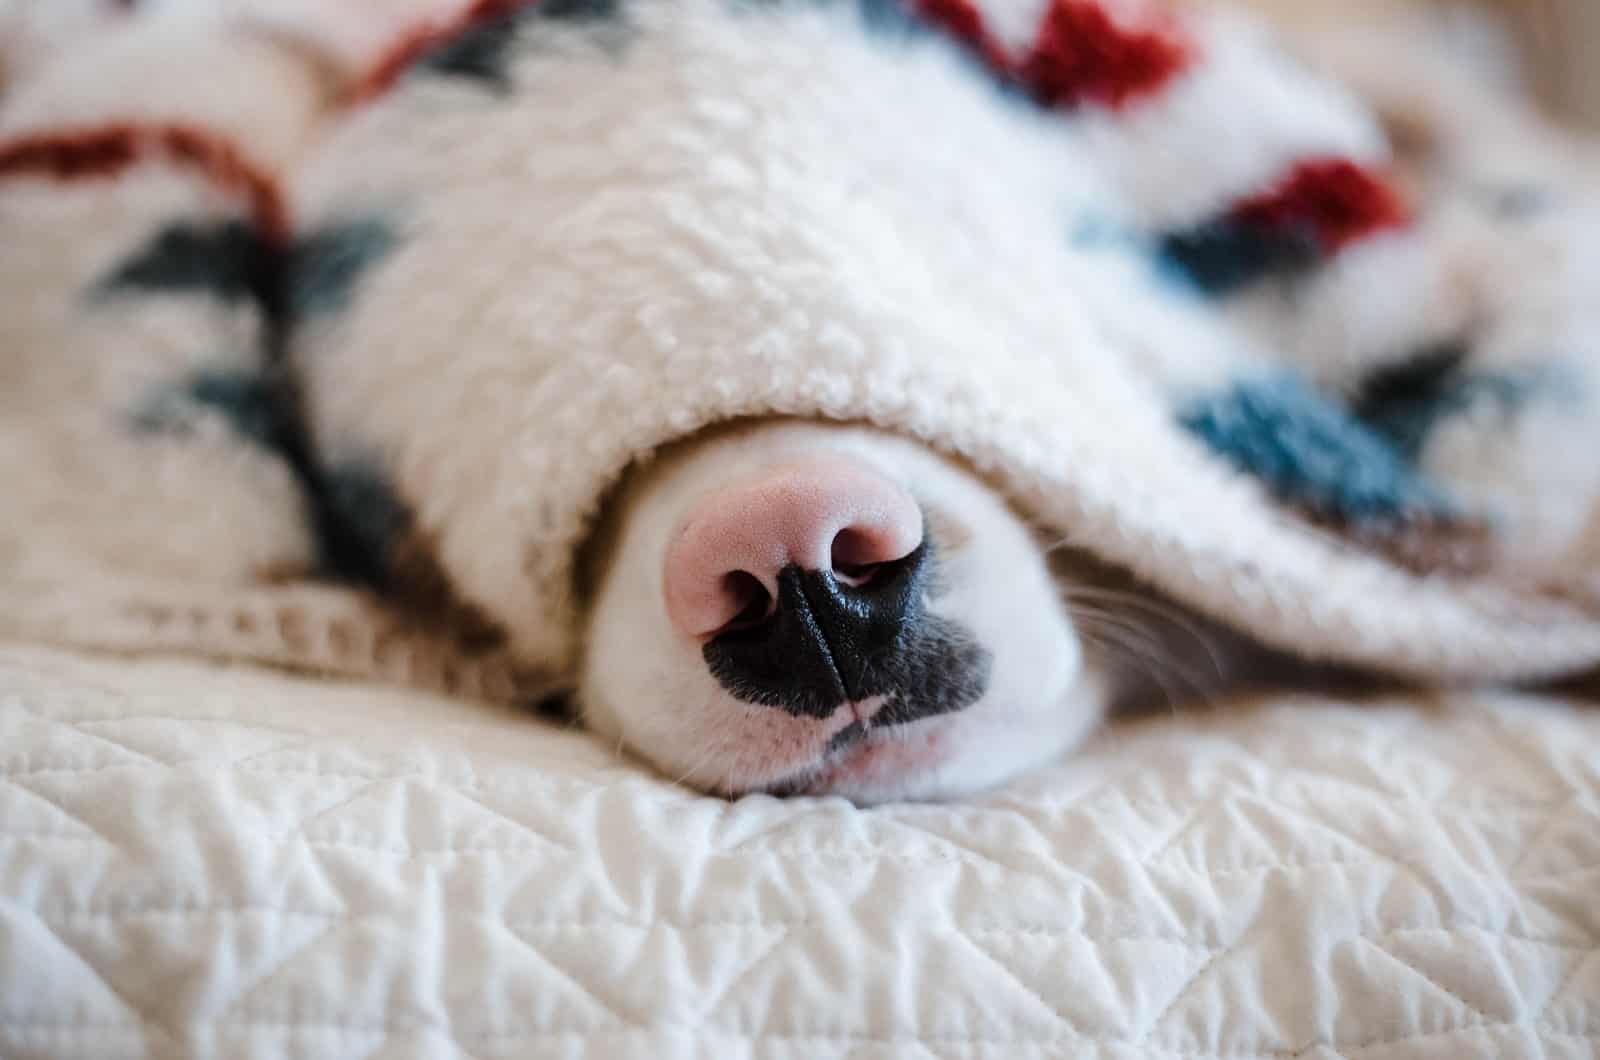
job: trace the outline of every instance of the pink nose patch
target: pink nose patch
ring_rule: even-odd
[[[842,581],[851,582],[875,565],[896,561],[912,553],[922,541],[922,517],[916,501],[901,487],[845,456],[812,456],[768,469],[757,476],[723,488],[698,502],[677,529],[666,556],[664,591],[668,616],[678,631],[692,638],[708,638],[736,622],[760,619],[778,594],[778,573],[791,565],[810,571],[831,571]]]

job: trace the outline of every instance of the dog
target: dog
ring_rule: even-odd
[[[992,786],[1070,752],[1111,716],[1207,701],[1226,690],[1265,686],[1367,693],[1399,681],[1349,667],[1318,664],[1277,652],[1174,603],[1152,587],[1061,540],[1036,533],[975,471],[907,439],[860,427],[790,421],[765,421],[711,432],[635,471],[609,507],[585,566],[587,605],[579,699],[582,718],[603,737],[632,748],[679,781],[722,794],[833,794],[859,802],[960,797]],[[1413,24],[1380,23],[1290,36],[1302,58],[1352,86],[1374,109],[1400,153],[1394,177],[1436,196],[1456,185],[1516,186],[1578,171],[1577,148],[1503,86],[1486,88],[1484,71],[1450,48],[1427,46]],[[1425,74],[1426,91],[1398,90],[1402,68]]]
[[[1265,686],[1371,691],[1379,679],[1351,668],[1316,664],[1276,652],[1175,604],[1150,585],[1030,526],[978,473],[920,443],[866,427],[774,418],[705,431],[635,470],[610,502],[584,558],[585,620],[577,705],[582,720],[602,738],[633,751],[679,782],[722,795],[837,795],[859,804],[957,798],[986,790],[1072,751],[1111,717],[1207,703],[1222,692]]]
[[[1319,664],[1276,652],[1174,603],[1149,585],[1031,527],[974,471],[917,443],[862,427],[766,420],[710,433],[635,471],[608,509],[586,563],[587,608],[580,687],[581,717],[603,737],[629,747],[678,780],[719,793],[834,794],[859,802],[960,797],[987,788],[1068,753],[1110,717],[1208,701],[1222,692],[1265,686],[1367,693],[1400,682],[1354,668]],[[1509,92],[1484,86],[1483,69],[1390,19],[1377,26],[1291,36],[1303,58],[1351,85],[1373,107],[1401,154],[1395,176],[1438,196],[1456,185],[1512,186],[1574,171],[1573,147]],[[1396,90],[1403,67],[1425,72],[1426,92]],[[1483,146],[1483,130],[1493,129],[1496,150]]]
[[[666,776],[717,795],[838,795],[860,803],[961,797],[995,786],[1079,747],[1108,716],[1195,700],[1254,684],[1368,686],[1371,675],[1291,658],[1184,607],[1060,533],[1033,526],[991,475],[905,433],[818,418],[764,417],[690,430],[682,440],[635,460],[591,521],[576,575],[576,716],[602,739],[644,758]],[[293,436],[307,505],[353,503],[366,511],[333,510],[311,524],[344,522],[342,541],[371,565],[370,581],[404,610],[407,574],[455,601],[431,610],[471,616],[482,641],[555,656],[522,581],[531,538],[561,536],[564,516],[532,519],[527,468],[501,459],[507,432],[454,430],[455,414],[525,416],[519,403],[498,401],[514,365],[470,392],[455,376],[438,387],[415,384],[457,334],[396,344],[384,329],[362,359],[327,306],[348,300],[351,264],[397,240],[381,217],[339,225],[340,191],[325,219],[286,254],[303,267],[328,249],[330,268],[302,271],[342,281],[295,321],[286,361],[301,371],[303,422],[279,419],[263,387],[188,386],[166,396],[191,403],[192,419],[233,417],[235,440],[272,452]],[[140,267],[114,272],[169,298],[209,305],[188,271]],[[463,48],[440,65],[492,101],[502,87],[484,56]],[[396,169],[419,161],[403,137],[383,137],[370,122],[362,134],[397,154]],[[445,448],[400,458],[420,421]],[[184,424],[159,406],[139,421],[150,435]],[[952,99],[967,101],[969,69],[949,60]],[[293,553],[291,576],[307,575],[315,540]],[[593,363],[574,364],[562,385],[586,386]],[[560,242],[540,262],[566,267]],[[399,552],[426,563],[391,563]],[[621,320],[613,338],[638,329]],[[248,508],[240,526],[262,523]],[[534,470],[556,472],[554,455]],[[470,93],[451,105],[480,106]],[[451,406],[452,393],[476,403]]]
[[[661,770],[692,785],[722,793],[836,793],[861,801],[959,795],[993,784],[1074,747],[1103,716],[1111,694],[1106,668],[1090,654],[1039,545],[1025,524],[975,475],[914,442],[856,427],[777,421],[726,429],[680,447],[631,477],[592,549],[593,584],[580,686],[582,716],[601,736],[643,751]]]

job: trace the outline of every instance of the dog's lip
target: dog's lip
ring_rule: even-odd
[[[797,786],[803,786],[810,777],[844,761],[848,756],[861,750],[881,728],[873,725],[872,720],[888,697],[876,696],[868,700],[843,702],[823,723],[823,729],[815,756],[805,764],[786,770],[776,780],[753,786],[750,791],[773,794],[797,794]]]
[[[884,756],[904,749],[911,761],[887,766],[887,771],[897,776],[921,770],[935,764],[943,755],[937,752],[919,755],[907,745],[907,736],[913,736],[913,743],[932,744],[932,732],[948,719],[928,718],[920,721],[888,729],[857,721],[837,732],[819,757],[809,764],[789,772],[754,790],[775,797],[820,796],[833,793],[841,783],[866,779],[885,770]],[[832,744],[853,729],[859,734],[849,738],[841,748]]]

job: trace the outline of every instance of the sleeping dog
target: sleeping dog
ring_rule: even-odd
[[[730,429],[682,446],[632,480],[617,499],[592,561],[595,571],[581,683],[584,718],[602,735],[642,750],[665,771],[699,787],[730,793],[751,791],[834,792],[860,799],[956,794],[992,784],[1074,746],[1100,720],[1112,691],[1105,663],[1091,655],[1033,534],[996,494],[972,474],[916,443],[864,429],[780,421]]]
[[[708,431],[633,474],[612,502],[585,560],[586,619],[580,689],[583,719],[606,738],[638,750],[674,778],[717,792],[837,793],[859,801],[952,796],[985,788],[1074,748],[1108,715],[1198,701],[1252,684],[1361,690],[1386,679],[1347,667],[1314,664],[1268,648],[1167,599],[1152,586],[1031,525],[971,468],[903,438],[861,427],[774,420]],[[1581,176],[1581,148],[1483,84],[1482,72],[1385,28],[1328,27],[1300,39],[1307,56],[1363,92],[1399,149],[1396,176],[1440,194],[1460,183],[1532,188],[1560,173]],[[1399,72],[1417,70],[1420,87]]]
[[[602,737],[635,750],[678,781],[718,793],[839,794],[860,802],[957,796],[987,788],[1078,746],[1109,714],[1204,700],[1221,689],[1267,681],[1355,687],[1361,674],[1291,660],[1176,606],[1145,584],[1035,530],[972,470],[913,441],[868,428],[792,420],[770,420],[705,431],[634,473],[611,503],[585,558],[588,600],[579,688],[582,718]]]
[[[1225,20],[1191,31],[1144,7],[1082,0],[865,0],[755,4],[740,0],[451,0],[465,18],[406,34],[376,57],[280,21],[248,43],[179,32],[77,57],[42,75],[0,119],[0,213],[23,252],[0,255],[0,280],[24,290],[0,325],[16,386],[0,397],[0,467],[29,532],[0,537],[3,589],[95,573],[95,588],[130,572],[179,584],[143,642],[332,668],[377,644],[345,610],[316,621],[307,586],[336,580],[471,659],[505,658],[567,686],[585,724],[678,780],[718,794],[840,794],[861,802],[956,796],[991,786],[1075,747],[1111,712],[1272,680],[1319,681],[1367,668],[1434,679],[1548,676],[1594,656],[1589,619],[1540,593],[1438,577],[1480,530],[1460,512],[1494,511],[1493,562],[1543,587],[1594,555],[1595,421],[1580,398],[1592,378],[1591,247],[1535,202],[1454,173],[1416,225],[1371,159],[1388,157],[1368,112]],[[288,581],[290,620],[244,612],[234,597]],[[127,626],[86,623],[80,607],[65,624],[83,641],[138,647]],[[184,62],[224,72],[197,98]],[[228,602],[215,611],[191,603],[200,584]]]

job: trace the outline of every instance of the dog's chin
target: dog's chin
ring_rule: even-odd
[[[1064,701],[1052,716],[1009,720],[952,715],[872,731],[847,746],[832,749],[806,762],[792,763],[775,778],[722,793],[729,796],[763,794],[781,797],[840,797],[862,806],[905,801],[940,801],[970,797],[993,789],[1054,761],[1082,743],[1103,714],[1097,696],[1078,702]]]
[[[840,796],[859,803],[936,798],[946,794],[936,782],[950,764],[953,719],[934,718],[895,729],[872,731],[847,746],[825,752],[820,758],[790,771],[778,779],[732,795],[759,793],[781,797],[814,796]]]
[[[1000,690],[964,711],[874,727],[855,720],[863,712],[844,704],[829,719],[799,719],[718,696],[686,698],[706,705],[677,719],[670,737],[659,729],[659,713],[624,718],[601,708],[590,715],[598,731],[680,783],[720,797],[839,797],[859,805],[952,800],[982,794],[1063,757],[1084,742],[1105,716],[1106,695],[1096,668],[1080,666],[1071,650],[1060,652],[1061,664],[1024,697]]]

